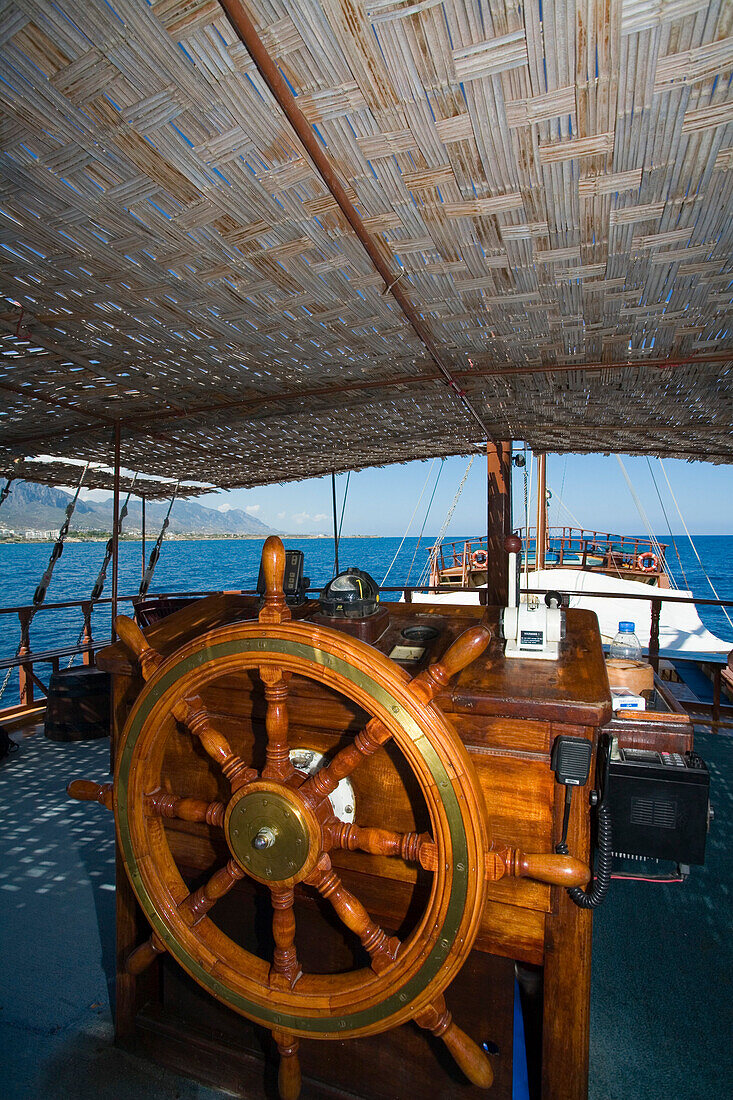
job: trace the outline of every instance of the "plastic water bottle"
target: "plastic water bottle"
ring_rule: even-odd
[[[631,621],[621,621],[618,625],[618,632],[611,643],[609,653],[611,658],[639,661],[642,659],[642,652],[641,645],[635,631],[635,623]]]

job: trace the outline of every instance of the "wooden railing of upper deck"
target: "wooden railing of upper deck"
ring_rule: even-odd
[[[552,568],[570,567],[590,571],[598,571],[641,572],[651,577],[666,575],[666,553],[668,546],[643,537],[621,535],[572,527],[549,527],[545,552],[546,566]],[[467,584],[472,571],[480,567],[475,564],[474,556],[487,554],[486,536],[478,536],[474,538],[439,544],[430,548],[431,584],[438,584],[442,575],[450,572],[463,585]],[[531,565],[536,559],[536,528],[518,530]],[[645,559],[656,564],[651,568],[639,567]]]

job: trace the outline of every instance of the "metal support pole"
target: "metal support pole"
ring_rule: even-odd
[[[112,641],[116,640],[115,622],[117,617],[118,586],[119,528],[120,488],[120,444],[121,434],[120,423],[118,419],[115,424],[114,441],[114,485],[113,498],[112,561],[111,610],[111,637]]]
[[[508,556],[504,546],[505,539],[511,532],[511,440],[487,443],[487,575],[486,598],[489,605],[505,606],[508,599]]]
[[[141,579],[144,578],[146,567],[146,499],[143,495],[141,498],[141,546],[142,550],[141,567]]]
[[[338,523],[336,499],[336,494],[335,471],[332,471],[332,500],[333,518],[334,540],[334,576],[338,575],[339,571],[338,542],[339,544],[338,533]]]

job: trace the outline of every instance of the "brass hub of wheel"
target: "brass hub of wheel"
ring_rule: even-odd
[[[240,789],[232,798],[227,808],[224,825],[228,845],[235,859],[246,873],[259,881],[272,885],[279,883],[289,885],[306,877],[313,868],[320,848],[320,828],[315,817],[296,792],[287,787],[266,781],[258,781]]]

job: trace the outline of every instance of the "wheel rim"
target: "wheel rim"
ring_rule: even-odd
[[[115,786],[116,817],[121,850],[135,893],[156,934],[187,972],[226,1005],[268,1027],[324,1038],[363,1035],[384,1030],[410,1019],[446,987],[466,958],[478,926],[484,884],[482,814],[467,755],[437,709],[414,698],[406,675],[384,656],[341,634],[293,623],[274,626],[250,623],[214,631],[170,657],[149,681],[135,705],[123,735]],[[166,720],[175,699],[200,689],[229,672],[264,667],[299,673],[338,691],[385,724],[416,777],[424,797],[439,858],[424,916],[403,944],[395,962],[378,975],[370,968],[335,976],[304,974],[293,991],[273,989],[268,983],[269,964],[235,944],[208,916],[191,928],[177,908],[189,892],[168,848],[163,820],[145,815],[145,798],[161,776],[166,739]]]

